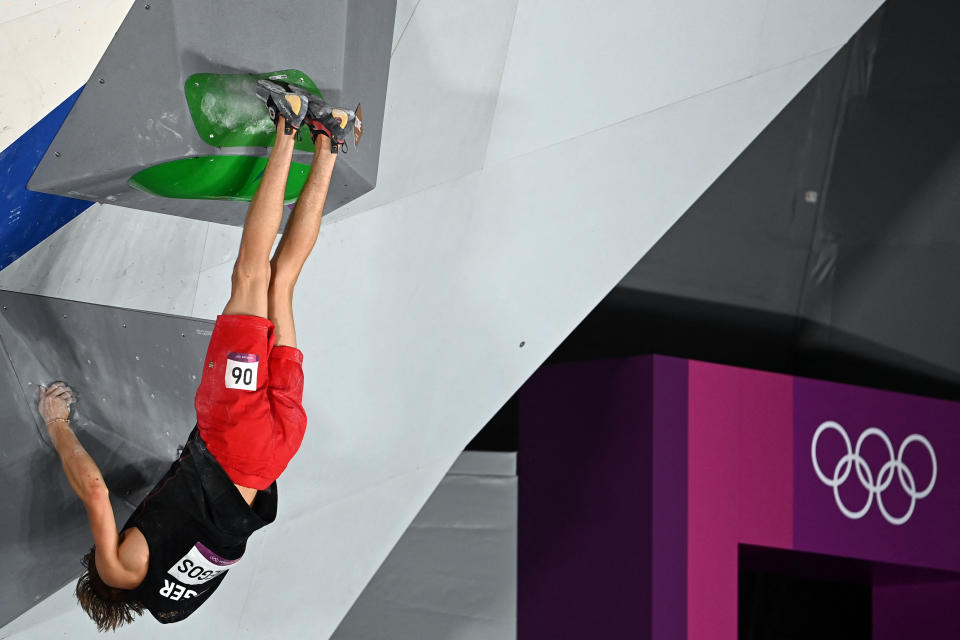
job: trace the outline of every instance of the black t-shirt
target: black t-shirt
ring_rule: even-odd
[[[222,582],[228,569],[242,558],[249,535],[275,520],[278,490],[275,482],[266,490],[258,492],[252,507],[248,505],[229,477],[208,450],[195,427],[179,457],[128,519],[122,528],[138,527],[149,545],[149,567],[144,581],[134,590],[134,594],[159,622],[168,623],[183,620],[204,603]]]

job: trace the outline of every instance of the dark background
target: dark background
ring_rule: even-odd
[[[960,6],[944,0],[890,0],[872,17],[552,354],[546,363],[657,353],[938,397],[960,400],[960,151],[960,39],[956,37]],[[741,637],[746,638],[870,638],[870,590],[868,584],[845,584],[745,568],[741,572]],[[518,445],[517,402],[513,397],[470,444],[469,449],[515,451]],[[850,625],[838,628],[830,618],[839,609],[847,612]]]

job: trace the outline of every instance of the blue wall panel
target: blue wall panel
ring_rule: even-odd
[[[93,204],[88,201],[41,193],[27,190],[26,185],[83,89],[79,89],[12,144],[0,153],[0,216],[0,270],[6,267]]]

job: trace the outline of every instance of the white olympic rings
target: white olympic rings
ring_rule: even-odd
[[[860,519],[869,511],[875,495],[882,515],[892,525],[902,525],[912,516],[917,501],[929,495],[933,488],[937,477],[937,459],[932,445],[925,437],[918,434],[911,434],[904,440],[895,457],[893,446],[888,436],[878,428],[870,427],[861,434],[853,448],[849,437],[841,425],[833,421],[825,421],[815,431],[811,445],[811,457],[814,470],[819,478],[825,485],[832,487],[837,506],[844,515],[851,519]],[[846,448],[846,454],[841,457],[833,471],[832,478],[823,473],[818,462],[817,445],[820,436],[828,429],[836,430],[841,436]],[[914,442],[922,444],[929,453],[932,465],[932,473],[928,486],[921,491],[917,491],[914,475],[903,461],[903,455],[908,445]],[[869,494],[863,508],[856,511],[850,510],[843,502],[839,494],[839,488],[848,478],[852,469],[856,470],[857,477]],[[903,489],[910,499],[910,504],[905,514],[896,518],[888,512],[883,502],[882,494],[893,482],[894,470]],[[863,443],[870,436],[878,437],[886,446],[890,460],[884,463],[875,479],[867,462],[860,454]]]

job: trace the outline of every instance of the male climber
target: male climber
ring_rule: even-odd
[[[85,570],[75,589],[80,604],[102,632],[130,622],[146,608],[160,623],[182,621],[207,600],[223,580],[228,569],[242,558],[248,536],[275,519],[277,502],[276,481],[301,444],[306,425],[303,397],[302,352],[298,349],[291,300],[300,272],[316,241],[333,168],[346,132],[353,128],[358,140],[362,124],[353,112],[331,108],[319,98],[263,79],[256,88],[277,128],[277,137],[261,181],[249,208],[232,277],[232,295],[214,327],[195,399],[197,422],[180,455],[118,532],[106,485],[98,467],[77,440],[69,425],[70,407],[77,399],[73,390],[61,381],[41,390],[39,408],[70,484],[86,506],[95,545],[82,560]],[[274,255],[269,255],[281,222],[285,189],[297,132],[306,123],[316,144],[312,169]]]

